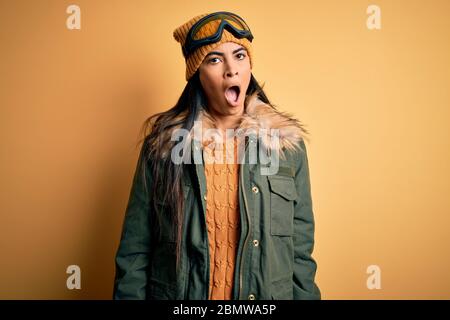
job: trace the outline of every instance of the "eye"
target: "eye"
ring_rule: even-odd
[[[246,55],[243,53],[239,53],[236,55],[237,57],[242,56],[242,58],[237,58],[240,60],[241,60],[245,59]]]
[[[208,63],[215,64],[217,64],[215,62],[216,58],[217,60],[221,60],[217,57],[215,57],[210,59],[209,58]]]

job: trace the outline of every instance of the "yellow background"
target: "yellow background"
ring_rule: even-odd
[[[141,124],[150,115],[174,105],[185,84],[185,68],[179,45],[172,37],[173,30],[196,14],[221,10],[234,11],[246,20],[254,34],[254,75],[265,87],[269,97],[280,109],[292,112],[308,126],[312,138],[308,148],[316,226],[316,244],[314,255],[318,264],[317,281],[324,299],[373,299],[450,298],[450,139],[450,47],[450,1],[258,1],[254,0],[224,1],[10,1],[0,0],[0,178],[0,239],[1,247],[0,299],[108,299],[113,295],[114,259],[138,153],[136,145]],[[81,267],[81,290],[67,290],[66,269],[71,263]],[[74,2],[81,7],[81,30],[68,30],[66,8]],[[381,7],[381,30],[368,30],[366,9],[371,3]],[[381,267],[381,290],[368,290],[366,268],[373,264]]]

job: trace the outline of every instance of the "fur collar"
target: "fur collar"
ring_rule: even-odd
[[[252,132],[259,136],[261,143],[263,143],[265,148],[279,152],[282,158],[284,157],[284,150],[288,150],[292,151],[300,147],[300,140],[309,140],[308,136],[309,132],[305,129],[304,125],[298,120],[288,113],[276,110],[276,109],[260,100],[256,93],[245,98],[245,112],[242,117],[239,125],[234,132],[241,132],[246,135],[250,132]],[[189,146],[192,140],[200,141],[200,145],[204,147],[212,143],[224,143],[223,137],[213,136],[205,137],[205,130],[213,128],[216,128],[213,117],[203,108],[199,113],[192,130],[191,128],[186,141]],[[277,129],[279,139],[277,143],[273,143],[274,139],[271,139],[271,129]],[[196,133],[199,125],[203,133],[200,138]],[[170,150],[164,150],[163,154],[170,154]],[[167,133],[170,136],[175,127]]]

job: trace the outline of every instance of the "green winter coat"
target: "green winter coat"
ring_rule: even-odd
[[[241,127],[259,129],[268,127],[279,129],[280,135],[279,149],[285,157],[280,159],[278,172],[273,175],[261,175],[262,163],[240,163],[239,192],[239,205],[241,216],[241,234],[238,247],[234,279],[233,298],[242,300],[251,299],[320,299],[321,295],[315,281],[316,263],[312,256],[314,244],[314,223],[307,152],[303,138],[304,131],[298,121],[264,104],[253,96],[248,103]],[[116,270],[113,299],[208,299],[210,270],[209,249],[206,220],[206,181],[203,163],[187,164],[182,184],[185,203],[180,272],[176,273],[174,248],[175,242],[172,230],[173,224],[169,216],[162,214],[159,218],[162,237],[158,241],[153,238],[150,230],[153,221],[151,200],[144,188],[144,183],[153,188],[150,170],[146,170],[145,181],[140,169],[142,165],[149,167],[149,163],[145,163],[141,150],[126,211],[120,243],[115,259]],[[245,159],[249,159],[249,150],[255,147],[259,150],[261,142],[256,134],[250,134],[245,140]],[[201,142],[193,139],[190,143],[193,153],[201,148]],[[204,125],[208,115],[203,110],[200,115]]]

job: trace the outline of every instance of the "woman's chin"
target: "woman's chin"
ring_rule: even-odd
[[[232,104],[228,102],[226,103],[226,107],[225,109],[229,115],[234,115],[238,114],[242,112],[243,108],[242,104],[238,102]]]

